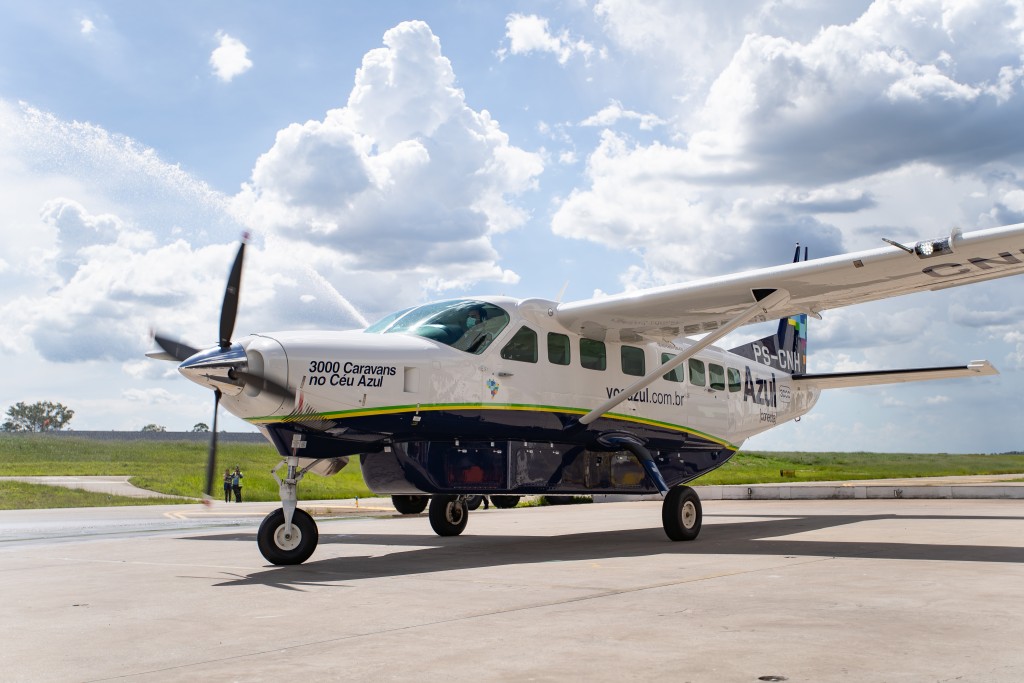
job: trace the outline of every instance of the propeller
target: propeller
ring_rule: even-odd
[[[216,469],[217,433],[217,428],[219,408],[219,402],[222,395],[220,389],[214,389],[215,398],[211,436],[206,470],[205,487],[205,497],[204,501],[208,502],[212,497],[213,482]]]
[[[221,349],[228,349],[231,343],[230,338],[234,328],[237,312],[240,290],[241,275],[247,236],[244,235],[231,269],[223,300],[219,329],[220,334],[219,341]]]
[[[163,335],[154,333],[153,338],[162,351],[146,354],[151,357],[168,360],[175,360],[182,364],[182,372],[190,367],[206,381],[239,386],[244,384],[277,397],[291,399],[294,393],[285,386],[262,376],[232,366],[231,360],[245,364],[245,353],[239,345],[232,349],[231,337],[233,333],[237,315],[245,250],[248,234],[244,234],[230,271],[224,294],[219,323],[218,347],[203,351]],[[211,500],[216,469],[218,416],[222,390],[214,386],[214,414],[206,470],[204,494],[205,503]],[[210,374],[206,374],[203,368],[209,368]]]
[[[175,340],[163,336],[154,332],[153,337],[155,341],[163,350],[165,355],[170,357],[164,359],[175,360],[181,362],[196,354],[199,350]],[[158,357],[164,357],[160,354],[153,354]]]

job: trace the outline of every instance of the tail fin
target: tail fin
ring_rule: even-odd
[[[731,352],[772,367],[787,374],[802,374],[806,372],[807,323],[807,314],[802,314],[781,319],[776,333],[730,350]],[[795,251],[793,262],[799,262],[802,258],[799,242]],[[808,249],[804,247],[803,260],[808,260]]]

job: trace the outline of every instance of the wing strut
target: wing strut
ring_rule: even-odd
[[[786,303],[790,297],[786,290],[770,290],[766,296],[759,296],[766,290],[758,290],[755,294],[758,300],[730,321],[704,337],[677,355],[578,419],[578,424],[588,425],[634,394],[652,383],[707,347],[711,345],[758,315],[770,315],[771,309]]]

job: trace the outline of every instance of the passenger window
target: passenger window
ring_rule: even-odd
[[[606,348],[604,342],[581,338],[580,341],[580,360],[583,368],[602,371],[606,369]]]
[[[728,380],[728,388],[729,392],[739,392],[742,387],[741,376],[739,371],[734,368],[727,368]]]
[[[621,364],[623,373],[628,375],[641,376],[645,375],[645,361],[643,349],[629,346],[621,346]]]
[[[722,366],[715,364],[709,364],[708,369],[711,389],[721,391],[725,390],[725,370]]]
[[[538,340],[536,332],[525,326],[519,329],[508,343],[503,348],[500,355],[504,359],[526,362],[536,363],[538,359]]]
[[[548,355],[549,362],[560,365],[569,365],[571,360],[570,345],[570,341],[567,335],[549,332],[547,337]]]
[[[674,382],[684,382],[684,372],[682,364],[681,364],[663,376],[664,379]],[[673,354],[663,353],[661,355],[661,363],[664,364],[676,356]]]
[[[690,381],[692,385],[702,387],[706,385],[705,368],[704,362],[696,359],[691,359],[688,361],[689,369]]]

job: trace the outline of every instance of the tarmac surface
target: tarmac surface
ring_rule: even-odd
[[[1024,681],[1021,611],[1024,606],[1024,504],[1020,500],[849,496],[825,500],[784,497],[704,498],[704,531],[694,543],[670,543],[662,533],[658,501],[474,511],[460,537],[435,537],[424,515],[400,516],[383,500],[303,502],[301,506],[317,515],[321,544],[306,565],[271,567],[256,550],[255,529],[274,503],[254,503],[0,512],[0,680],[7,681],[381,681],[459,677],[473,681],[660,680],[689,681]]]

